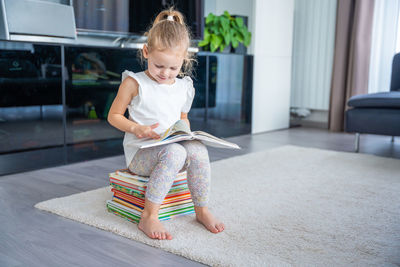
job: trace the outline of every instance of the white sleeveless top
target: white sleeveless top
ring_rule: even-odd
[[[191,107],[195,92],[192,79],[188,76],[181,79],[176,78],[174,83],[170,85],[166,84],[160,84],[153,80],[144,72],[135,73],[127,70],[122,73],[122,81],[129,76],[135,79],[139,85],[138,90],[138,95],[132,99],[128,107],[129,119],[141,125],[151,125],[159,122],[159,126],[153,130],[160,135],[181,118],[181,112],[188,113]],[[134,134],[126,132],[123,143],[126,165],[128,167],[138,149],[131,144],[145,140],[143,139],[138,139]]]

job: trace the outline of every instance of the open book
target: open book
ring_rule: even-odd
[[[202,142],[206,145],[217,147],[226,148],[241,149],[238,145],[224,140],[202,131],[191,131],[189,125],[183,120],[178,120],[175,124],[170,127],[165,133],[161,135],[160,139],[145,139],[141,142],[134,144],[141,148],[147,148],[181,141],[188,140],[198,140]]]

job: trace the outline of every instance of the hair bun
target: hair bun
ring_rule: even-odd
[[[164,10],[160,12],[154,21],[153,25],[165,20],[178,22],[179,23],[183,25],[184,25],[184,20],[183,16],[180,12],[173,9],[174,8],[169,8],[171,9]]]

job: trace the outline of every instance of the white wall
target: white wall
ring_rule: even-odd
[[[253,38],[254,46],[254,64],[253,87],[252,133],[256,133],[286,128],[289,128],[289,123],[291,79],[292,44],[293,26],[294,0],[254,0],[253,8],[254,20]]]
[[[294,7],[294,0],[251,0],[247,1],[239,0],[205,0],[205,17],[211,12],[220,16],[226,9],[230,14],[248,16],[248,27],[252,35],[252,41],[247,53],[254,55],[253,98],[252,123],[252,133],[275,130],[289,127],[290,97],[291,66],[292,48],[293,21]]]
[[[205,0],[204,3],[204,16],[206,17],[209,13],[213,13],[216,14],[216,0]]]

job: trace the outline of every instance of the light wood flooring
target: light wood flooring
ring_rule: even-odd
[[[123,155],[113,157],[5,176],[0,176],[0,266],[200,266],[201,264],[187,259],[102,230],[32,208],[35,204],[45,200],[103,187],[108,184],[107,174],[112,171],[123,167]],[[219,149],[209,149],[210,159],[214,161],[239,155],[281,146],[287,144],[333,150],[352,152],[354,145],[354,135],[341,133],[333,133],[323,129],[304,128],[300,127],[284,130],[252,135],[246,135],[228,138],[228,140],[238,143],[243,149],[239,151]],[[400,137],[391,143],[391,137],[383,136],[361,135],[360,153],[374,154],[385,157],[400,158]]]

